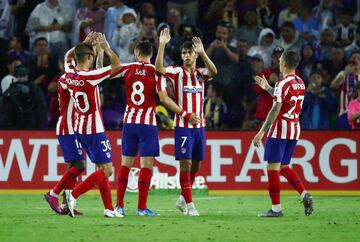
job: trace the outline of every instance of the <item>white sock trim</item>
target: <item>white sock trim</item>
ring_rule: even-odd
[[[304,197],[307,193],[307,192],[305,189],[301,194],[300,197],[302,201]]]
[[[274,212],[278,212],[282,211],[281,204],[274,204],[276,205],[272,205],[272,209]]]
[[[52,189],[50,192],[50,194],[51,196],[58,197],[58,194],[54,193]]]

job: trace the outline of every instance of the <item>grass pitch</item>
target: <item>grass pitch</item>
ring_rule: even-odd
[[[123,218],[108,219],[103,217],[103,211],[100,196],[96,195],[85,195],[79,198],[77,208],[86,214],[73,218],[66,216],[60,216],[51,211],[48,205],[44,200],[42,195],[0,195],[0,242],[15,241],[59,241],[63,242],[80,241],[181,241],[189,242],[200,241],[218,241],[265,242],[269,241],[280,242],[284,241],[329,242],[351,242],[360,241],[360,197],[314,197],[315,214],[309,217],[304,217],[303,208],[297,196],[282,196],[282,203],[285,216],[281,218],[258,218],[257,214],[270,208],[270,202],[268,196],[230,196],[224,197],[208,196],[200,192],[193,197],[201,217],[185,217],[174,206],[177,197],[174,193],[152,191],[149,198],[148,207],[161,213],[161,217],[135,217],[135,210],[137,203],[137,194],[127,193],[125,199],[127,216]]]

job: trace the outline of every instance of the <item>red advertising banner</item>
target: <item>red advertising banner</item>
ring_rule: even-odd
[[[346,131],[303,131],[299,140],[291,162],[293,167],[303,179],[308,190],[343,191],[360,191],[360,169],[359,165],[360,153],[360,132]],[[207,188],[211,191],[259,191],[267,189],[266,163],[262,161],[264,151],[264,147],[255,148],[251,143],[255,132],[247,131],[207,131],[206,150],[206,158],[203,162],[196,183],[197,188]],[[62,175],[66,168],[57,139],[54,131],[0,131],[0,189],[48,189],[55,185]],[[179,188],[177,173],[179,169],[178,161],[174,160],[173,132],[159,132],[160,140],[160,156],[156,158],[154,169],[153,188],[163,189]],[[115,171],[119,167],[121,159],[121,131],[108,131],[107,134],[111,144],[113,155],[113,163]],[[128,189],[137,190],[136,182],[138,169],[132,169]],[[88,159],[86,172],[82,178],[94,171],[95,167]],[[291,189],[282,177],[283,189]],[[114,175],[110,178],[112,187],[115,188]],[[134,166],[139,167],[138,158]]]

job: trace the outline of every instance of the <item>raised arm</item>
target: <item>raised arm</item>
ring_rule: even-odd
[[[100,46],[104,51],[106,55],[110,58],[112,75],[113,74],[116,73],[120,70],[121,66],[121,64],[120,60],[114,51],[111,49],[109,44],[104,34],[99,34],[98,38],[97,40]]]
[[[212,78],[217,75],[217,69],[213,62],[210,59],[206,53],[203,46],[201,39],[198,37],[193,37],[192,41],[193,43],[193,48],[196,53],[198,53],[205,65],[208,70],[209,74],[209,78]]]
[[[274,88],[269,85],[267,80],[264,75],[262,77],[258,76],[255,76],[255,80],[256,84],[262,88],[262,89],[266,91],[272,96],[274,96]]]
[[[165,74],[166,72],[164,65],[164,53],[166,44],[170,41],[171,37],[170,34],[170,30],[167,28],[166,28],[161,31],[159,39],[159,46],[155,62],[155,70],[162,74]]]

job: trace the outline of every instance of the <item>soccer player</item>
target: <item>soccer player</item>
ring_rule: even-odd
[[[138,183],[139,194],[138,201],[138,206],[136,214],[140,216],[158,216],[159,214],[147,208],[147,201],[148,193],[151,181],[154,157],[159,156],[159,146],[158,133],[155,116],[156,102],[155,98],[157,92],[161,102],[165,104],[171,111],[178,114],[184,111],[172,100],[168,96],[166,90],[166,81],[164,77],[156,72],[154,67],[150,62],[153,52],[152,44],[146,40],[138,43],[135,48],[134,52],[137,62],[122,65],[120,72],[114,77],[123,77],[125,81],[126,100],[127,104],[124,117],[124,124],[122,136],[122,163],[117,175],[117,202],[116,211],[121,214],[125,215],[124,204],[124,197],[128,182],[128,176],[135,157],[140,149],[141,167]],[[195,124],[200,123],[200,118],[194,113],[182,118]]]
[[[64,83],[65,79],[65,73],[58,79],[58,89],[59,111],[60,115],[56,127],[56,133],[66,164],[67,162],[69,167],[65,172],[63,176],[53,189],[43,195],[52,209],[52,210],[59,214],[66,214],[68,213],[67,209],[63,209],[59,207],[58,198],[59,195],[62,190],[71,190],[75,187],[77,178],[85,169],[86,164],[84,158],[83,150],[78,140],[76,139],[73,127],[74,125],[74,121],[75,111],[73,105],[73,101],[68,90],[62,88],[61,83]],[[96,35],[91,33],[83,42],[89,44]],[[71,61],[70,57],[66,54],[64,63]],[[74,214],[80,215],[81,213],[74,209]]]
[[[260,130],[254,138],[252,143],[258,148],[264,135],[268,131],[265,147],[264,160],[268,162],[267,168],[269,183],[268,189],[272,204],[272,208],[268,211],[259,215],[262,217],[279,217],[283,216],[280,200],[280,174],[284,176],[297,192],[299,193],[304,206],[306,216],[313,214],[313,201],[312,197],[306,190],[301,180],[296,172],[288,166],[300,134],[300,127],[299,118],[304,98],[305,90],[305,85],[301,78],[295,74],[295,70],[299,63],[299,56],[296,52],[290,51],[285,51],[280,58],[280,72],[283,76],[283,79],[277,82],[274,89],[269,85],[265,77],[255,76],[256,83],[274,97],[273,105],[267,117]]]
[[[205,121],[203,113],[204,83],[213,77],[217,74],[217,69],[206,53],[200,38],[195,37],[190,41],[185,42],[180,48],[183,66],[171,66],[164,68],[163,63],[165,46],[170,40],[169,28],[161,31],[159,41],[159,47],[155,63],[156,70],[165,75],[171,80],[174,88],[175,98],[175,102],[184,110],[180,113],[175,115],[175,158],[180,161],[180,182],[182,193],[176,204],[177,208],[186,215],[191,216],[200,216],[192,200],[192,187],[196,174],[200,167],[200,161],[204,159],[205,153]],[[181,117],[186,117],[190,113],[195,113],[201,118],[201,122],[195,125]],[[196,60],[199,55],[207,68],[196,68]]]
[[[62,83],[62,87],[68,90],[74,102],[75,114],[75,122],[74,129],[76,137],[86,151],[90,158],[96,165],[97,170],[91,174],[71,191],[67,190],[65,192],[70,216],[74,217],[74,210],[78,197],[83,194],[92,189],[96,184],[99,188],[104,206],[104,217],[124,217],[120,214],[116,213],[112,205],[111,190],[108,178],[112,173],[112,153],[109,140],[106,135],[102,119],[100,99],[98,84],[109,77],[113,73],[119,71],[121,65],[119,58],[111,49],[103,34],[95,33],[96,37],[93,42],[97,42],[110,59],[111,65],[101,68],[90,70],[94,62],[94,51],[92,45],[85,43],[81,43],[76,46],[74,50],[74,54],[76,62],[75,68],[71,68],[65,63],[65,83]]]

